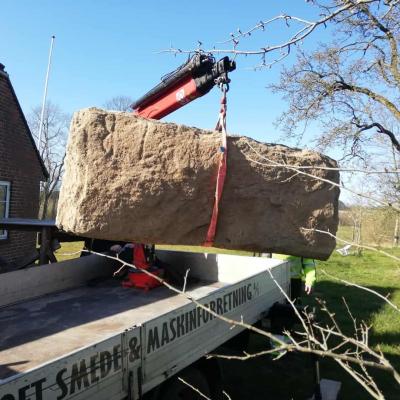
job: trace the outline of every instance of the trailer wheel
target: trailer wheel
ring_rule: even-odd
[[[179,373],[168,382],[166,384],[162,392],[161,399],[166,400],[203,400],[205,396],[210,398],[211,392],[207,378],[201,370],[191,367]],[[202,396],[197,392],[186,384],[179,380],[180,377],[186,382],[201,392],[204,396]]]

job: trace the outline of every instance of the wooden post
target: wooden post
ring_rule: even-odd
[[[50,243],[50,235],[49,228],[47,227],[42,227],[41,231],[40,250],[40,256],[39,261],[40,265],[47,264],[48,262],[48,254]]]
[[[396,214],[395,227],[394,232],[393,243],[393,247],[398,247],[399,241],[399,218],[398,214]]]

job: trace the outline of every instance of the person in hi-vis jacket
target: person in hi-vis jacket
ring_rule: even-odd
[[[273,254],[272,258],[276,258],[288,261],[290,265],[291,281],[291,299],[295,300],[301,297],[303,293],[303,287],[305,292],[308,296],[312,292],[316,279],[316,265],[315,260],[309,258],[285,255],[277,254]]]

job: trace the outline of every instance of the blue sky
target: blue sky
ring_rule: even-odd
[[[7,68],[25,114],[41,102],[51,34],[56,36],[48,98],[68,113],[89,106],[102,106],[105,101],[116,95],[126,95],[136,99],[158,83],[160,77],[183,62],[186,58],[158,52],[172,45],[181,48],[194,49],[198,40],[202,40],[206,49],[228,38],[230,32],[251,27],[261,19],[266,19],[282,12],[286,12],[307,18],[313,17],[311,8],[306,2],[297,0],[267,1],[203,1],[199,2],[177,1],[157,1],[100,0],[96,1],[2,0],[0,19],[0,60]],[[280,65],[257,73],[249,69],[260,60],[254,58],[237,58],[238,69],[231,74],[232,82],[229,97],[228,132],[244,134],[266,142],[288,142],[281,138],[273,123],[286,106],[279,96],[268,91],[265,85],[278,81]],[[211,129],[215,125],[218,109],[219,93],[214,89],[211,93],[169,116],[165,120]],[[281,24],[277,24],[264,33],[260,32],[246,42],[247,47],[256,47],[281,41],[283,33],[288,34]],[[329,33],[321,30],[305,44],[310,47]]]

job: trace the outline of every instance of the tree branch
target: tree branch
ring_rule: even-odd
[[[394,116],[400,121],[400,111],[393,102],[388,99],[382,95],[376,93],[370,89],[363,87],[344,82],[345,81],[336,81],[331,86],[334,91],[346,90],[366,95],[373,100],[379,103],[391,111]]]
[[[383,32],[389,42],[391,51],[390,71],[391,71],[393,77],[399,86],[400,86],[399,58],[397,43],[392,31],[387,27],[382,24],[372,13],[367,6],[362,6],[361,8],[365,14],[369,17],[373,24],[382,32]]]
[[[400,144],[393,132],[383,127],[380,123],[374,122],[370,124],[361,124],[357,123],[355,124],[360,130],[360,132],[374,128],[377,128],[377,132],[387,135],[390,139],[393,146],[399,153],[400,151]]]
[[[363,194],[351,189],[346,187],[341,184],[332,181],[303,171],[289,164],[279,163],[264,156],[257,152],[251,144],[247,141],[244,141],[254,153],[259,157],[265,160],[270,164],[271,164],[275,167],[284,168],[289,170],[294,171],[300,174],[319,181],[327,183],[332,186],[348,191],[353,194],[359,197],[374,201],[376,203],[390,207],[399,212],[400,212],[400,208],[396,205],[379,199],[368,195]],[[268,164],[253,159],[247,156],[244,156],[250,161],[264,166]]]
[[[334,20],[337,16],[360,6],[374,3],[378,0],[356,0],[352,1],[345,1],[343,5],[337,8],[328,14],[315,21],[310,21],[299,17],[282,14],[267,20],[261,21],[253,27],[244,32],[239,29],[237,35],[231,34],[231,38],[221,43],[233,43],[233,49],[218,49],[214,48],[206,50],[199,49],[195,50],[184,50],[177,48],[171,48],[160,51],[176,54],[191,54],[197,51],[212,54],[216,54],[253,55],[264,55],[271,52],[284,50],[288,54],[292,46],[302,41],[312,33],[318,26],[325,26],[327,22]],[[265,30],[266,26],[278,20],[282,20],[288,25],[291,20],[305,25],[286,41],[278,45],[266,46],[256,50],[236,50],[240,39],[251,35],[255,30]]]

